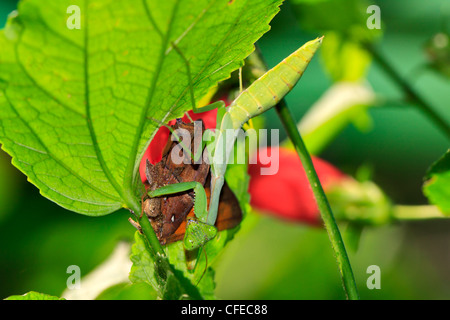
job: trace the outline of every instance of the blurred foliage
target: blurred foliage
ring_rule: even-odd
[[[348,38],[352,39],[373,38],[373,34],[372,30],[367,29],[366,24],[367,17],[366,12],[367,8],[371,3],[365,0],[326,0],[316,1],[294,0],[290,0],[295,13],[298,17],[298,20],[304,30],[312,31],[330,31],[337,32],[344,35]]]
[[[373,129],[368,132],[362,132],[353,125],[345,127],[320,155],[348,173],[353,173],[362,165],[373,166],[375,182],[383,188],[395,202],[410,204],[427,203],[421,191],[423,177],[429,165],[442,155],[448,147],[447,139],[432,122],[408,103],[399,105],[397,101],[402,97],[402,93],[377,64],[372,63],[368,69],[365,81],[369,83],[375,93],[395,103],[387,103],[381,108],[373,108],[369,110]],[[381,10],[383,37],[376,44],[389,61],[422,94],[445,119],[449,124],[448,93],[449,83],[436,73],[425,70],[418,74],[416,70],[427,62],[423,46],[434,33],[441,31],[441,20],[448,15],[449,10],[442,10],[446,1],[438,0],[429,1],[426,5],[420,1],[392,1],[380,0],[372,3],[379,5]],[[270,33],[259,41],[260,47],[269,66],[273,66],[296,48],[298,44],[321,33],[304,30],[292,11],[290,1],[283,4],[283,10],[276,16]],[[296,118],[300,119],[331,85],[329,72],[323,69],[322,60],[314,59],[307,69],[308,80],[295,87],[286,99]],[[280,128],[281,125],[274,111],[269,111],[266,115],[268,128]],[[286,136],[282,129],[280,135],[282,141]]]
[[[371,61],[371,57],[361,46],[361,42],[372,42],[381,36],[381,29],[368,29],[366,25],[366,21],[368,17],[367,9],[370,4],[370,1],[352,0],[331,0],[317,1],[291,0],[293,10],[301,27],[307,31],[323,33],[326,39],[321,49],[322,63],[334,81],[357,81],[363,79]]]
[[[13,211],[19,196],[20,189],[19,176],[18,172],[11,170],[11,165],[9,162],[9,157],[1,151],[0,152],[0,213],[0,223],[4,219]]]
[[[133,241],[134,230],[127,221],[128,213],[123,210],[101,218],[86,217],[66,211],[44,198],[9,162],[9,157],[2,153],[0,164],[0,242],[0,298],[33,290],[59,296],[66,286],[67,266],[75,264],[80,266],[82,277],[108,257],[119,240]],[[284,223],[252,212],[225,252],[216,272],[217,287],[215,295],[223,299],[344,299],[343,292],[333,255],[326,233],[321,229]],[[361,297],[365,299],[448,299],[450,295],[449,221],[440,220],[405,223],[363,230],[358,250],[349,252]],[[408,107],[400,108],[370,108],[373,125],[372,132],[363,133],[351,126],[344,129],[320,156],[351,173],[363,164],[369,164],[373,169],[374,179],[394,201],[415,204],[427,203],[421,189],[426,169],[448,149],[448,142],[423,115]],[[402,74],[409,75],[418,66],[428,63],[423,45],[437,33],[442,32],[441,24],[444,0],[423,1],[419,0],[375,1],[381,8],[383,38],[379,45]],[[366,65],[364,58],[355,70],[338,70],[338,65],[323,68],[322,61],[315,59],[308,68],[306,79],[286,99],[299,120],[330,86],[330,72],[335,75],[331,79],[366,77],[376,92],[398,98],[400,92],[376,65]],[[272,30],[258,42],[268,64],[272,66],[297,48],[298,44],[320,35],[298,23],[292,3],[286,2],[272,24]],[[450,122],[448,89],[449,81],[438,73],[425,71],[410,80]],[[152,291],[146,289],[147,284],[141,283],[137,285],[121,284],[107,290],[99,297],[104,299],[153,298]],[[381,267],[381,290],[369,290],[366,285],[367,267],[374,264]],[[3,21],[15,5],[15,1],[2,0],[0,7]],[[268,128],[280,128],[280,124],[272,110],[265,117]],[[333,30],[332,21],[308,15],[304,23],[324,22]],[[340,24],[347,15],[332,11],[332,18]],[[330,1],[303,0],[303,4],[325,4]],[[340,27],[338,41],[345,30]],[[350,11],[347,16],[359,18]]]
[[[297,226],[279,221],[270,217],[260,217],[253,232],[244,235],[238,234],[236,242],[232,242],[224,260],[217,271],[218,288],[216,293],[219,298],[230,299],[345,299],[327,234],[322,229]],[[445,270],[435,265],[417,239],[421,232],[411,235],[401,226],[391,226],[381,228],[363,230],[358,252],[349,252],[358,287],[362,299],[432,299],[449,297],[449,286],[443,283],[448,277]],[[378,265],[381,270],[381,290],[369,290],[366,285],[367,269],[371,265]],[[444,226],[436,235],[448,236],[448,223],[446,230]],[[445,245],[441,242],[433,250],[445,252]],[[343,232],[346,240],[347,233]]]
[[[65,300],[54,296],[49,295],[31,291],[23,295],[14,295],[7,298],[6,300]]]
[[[371,88],[358,82],[337,82],[330,87],[310,108],[307,113],[303,116],[298,126],[309,152],[315,155],[320,154],[336,137],[345,128],[350,124],[357,128],[360,132],[368,132],[374,127],[368,111],[369,107],[373,106],[375,99],[375,95]],[[294,146],[289,142],[284,144]]]
[[[321,55],[324,66],[329,73],[333,81],[358,81],[364,78],[371,61],[371,56],[365,50],[361,48],[359,44],[353,41],[347,41],[343,40],[345,36],[336,32],[326,32],[326,39],[322,48]]]
[[[445,30],[442,32],[437,33],[426,43],[425,48],[429,62],[429,67],[433,69],[438,73],[450,79],[450,34]]]
[[[450,215],[450,150],[448,150],[445,155],[441,157],[438,161],[433,164],[428,171],[426,176],[429,180],[425,183],[424,188],[424,192],[432,203],[436,205],[441,209],[444,214]]]

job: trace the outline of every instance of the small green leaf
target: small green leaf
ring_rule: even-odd
[[[43,195],[67,209],[91,216],[105,215],[123,207],[139,211],[139,163],[152,138],[161,124],[180,116],[191,108],[185,62],[171,44],[176,45],[189,62],[196,101],[200,100],[217,83],[229,77],[230,73],[240,67],[244,58],[252,52],[255,43],[269,28],[268,23],[278,11],[282,0],[243,0],[231,2],[227,0],[47,0],[29,0],[18,3],[18,14],[10,18],[6,27],[0,34],[0,139],[2,146],[13,158],[13,164],[28,176],[29,181],[36,185]],[[79,5],[81,13],[81,28],[71,30],[65,25],[69,16],[66,12],[69,5]]]
[[[184,296],[177,278],[172,274],[170,274],[166,280],[166,284],[164,288],[162,299],[167,300],[180,300],[184,298]]]
[[[186,252],[182,240],[168,245],[166,248],[166,255],[170,258],[170,263],[195,285],[204,299],[210,300],[215,299],[214,290],[215,289],[214,272],[208,263],[207,267],[203,262],[205,251],[196,250],[188,252]],[[214,255],[208,257],[208,262],[211,263],[210,258],[214,260]],[[196,262],[196,258],[200,258],[198,262]],[[195,270],[193,269],[197,263]]]
[[[131,251],[131,260],[133,264],[131,268],[130,274],[129,278],[131,282],[136,283],[143,282],[147,283],[153,287],[157,291],[160,296],[161,292],[161,286],[163,282],[161,279],[163,277],[160,275],[156,276],[155,271],[155,264],[147,250],[144,237],[136,230],[135,237],[135,242],[132,246]]]
[[[182,270],[177,270],[173,265],[168,263],[166,259],[162,259],[158,260],[158,255],[156,255],[156,261],[153,260],[146,246],[144,237],[137,231],[135,234],[135,242],[132,247],[131,252],[131,260],[133,264],[131,269],[129,278],[132,283],[146,283],[152,286],[159,298],[175,300],[183,298],[196,299],[203,299],[198,289],[191,282],[188,278],[188,274]],[[183,254],[183,251],[178,252]]]
[[[424,185],[423,190],[424,194],[428,197],[430,203],[434,204],[445,214],[450,216],[450,149],[440,159],[431,166],[427,173],[426,178],[427,180]]]
[[[65,299],[54,296],[49,295],[47,294],[31,291],[23,295],[15,295],[7,297],[5,300],[65,300]]]

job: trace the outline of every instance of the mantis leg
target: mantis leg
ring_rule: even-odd
[[[194,181],[189,182],[184,182],[166,185],[155,190],[149,192],[148,195],[153,198],[154,197],[159,197],[184,192],[189,190],[193,190],[195,194],[194,212],[196,216],[199,220],[203,222],[206,220],[207,210],[207,200],[205,191],[201,183]]]
[[[207,199],[205,191],[202,185],[199,182],[194,181],[190,182],[185,182],[164,186],[148,193],[149,197],[157,197],[184,192],[193,189],[195,194],[194,212],[197,219],[188,219],[186,229],[184,240],[184,245],[187,250],[193,250],[202,246],[215,237],[217,233],[217,229],[212,225],[205,224],[207,217]]]

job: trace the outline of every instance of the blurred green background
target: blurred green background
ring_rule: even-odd
[[[101,218],[88,217],[69,212],[42,197],[34,186],[27,182],[26,177],[11,165],[9,156],[2,151],[0,157],[0,298],[33,290],[58,296],[66,288],[66,270],[69,265],[79,265],[83,276],[89,272],[109,255],[119,240],[131,240],[134,232],[127,220],[128,215],[124,210]],[[260,217],[251,232],[239,234],[226,250],[217,272],[217,297],[225,299],[344,299],[343,292],[333,254],[326,234],[323,230],[281,222],[269,217]],[[342,131],[321,156],[348,173],[353,173],[360,165],[370,165],[373,169],[373,178],[396,204],[427,204],[421,190],[426,169],[448,149],[448,142],[431,121],[412,106],[370,109],[374,124],[371,132],[363,133],[351,126]],[[362,299],[450,299],[450,220],[436,220],[406,223],[364,230],[359,248],[356,252],[350,251],[350,257]],[[450,7],[445,5],[446,0],[421,1],[417,0],[369,1],[380,6],[384,36],[377,46],[397,70],[450,122],[450,80],[430,70],[414,73],[425,61],[424,44],[436,33],[442,31],[442,20],[450,21]],[[272,30],[261,39],[259,44],[267,63],[272,66],[295,50],[299,45],[319,35],[303,29],[298,22],[290,4],[286,2],[272,23]],[[308,109],[332,84],[319,59],[314,59],[301,83],[286,99],[298,120]],[[374,62],[368,72],[367,79],[375,92],[394,97],[402,95],[397,87]],[[381,290],[369,290],[366,285],[367,267],[375,264],[381,268]],[[9,12],[16,8],[16,0],[2,0],[0,4],[0,19],[3,26]],[[268,128],[280,128],[280,122],[271,110],[266,116]],[[286,137],[281,129],[281,138]]]

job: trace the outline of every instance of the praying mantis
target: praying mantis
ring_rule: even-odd
[[[148,192],[148,196],[152,198],[175,194],[193,190],[195,195],[194,211],[195,219],[189,218],[187,222],[184,243],[186,250],[193,250],[202,247],[216,236],[218,230],[214,227],[217,217],[220,194],[225,181],[225,174],[232,150],[236,140],[236,131],[252,118],[270,109],[283,99],[285,95],[289,93],[299,80],[321,44],[323,37],[321,37],[306,43],[280,63],[260,77],[246,89],[242,91],[236,99],[226,108],[223,102],[219,101],[197,109],[192,87],[190,84],[190,95],[194,113],[208,111],[218,107],[218,126],[214,133],[207,131],[208,134],[214,134],[215,138],[212,142],[206,144],[206,150],[210,161],[211,179],[211,196],[208,209],[206,193],[202,184],[194,181],[170,184]],[[189,64],[179,49],[173,44],[174,48],[184,60],[189,80],[191,79]],[[195,153],[195,158],[200,153]]]

